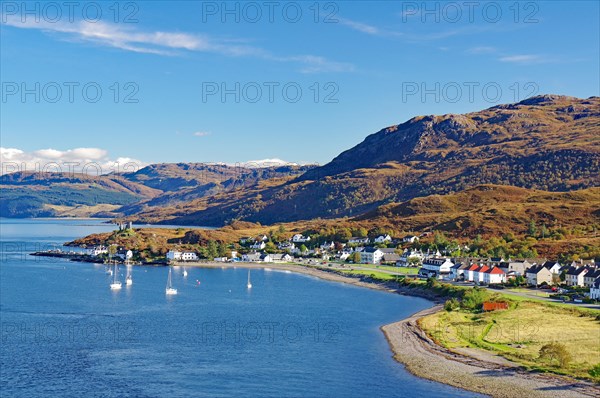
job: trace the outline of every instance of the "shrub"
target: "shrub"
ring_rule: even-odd
[[[462,307],[469,310],[478,310],[482,308],[483,302],[487,299],[489,295],[486,290],[478,287],[475,287],[465,292],[462,299]]]
[[[593,377],[596,378],[600,378],[600,363],[599,363],[596,365],[587,372]]]
[[[551,363],[557,362],[560,368],[564,368],[568,366],[572,359],[567,349],[563,344],[554,342],[542,346],[539,352],[539,359],[546,360]]]
[[[445,302],[444,309],[449,312],[457,309],[460,308],[460,302],[455,298],[451,298]]]

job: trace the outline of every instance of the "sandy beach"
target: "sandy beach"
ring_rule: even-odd
[[[450,385],[467,390],[499,398],[536,397],[559,397],[563,398],[580,397],[600,397],[600,387],[592,383],[554,375],[529,372],[502,357],[491,354],[482,350],[464,349],[460,353],[446,349],[434,343],[417,325],[418,318],[443,310],[441,304],[415,314],[409,318],[381,327],[394,353],[394,358],[405,365],[406,369],[416,376]]]
[[[471,391],[499,398],[544,397],[570,398],[581,397],[600,397],[600,387],[592,383],[556,375],[532,373],[522,369],[519,365],[500,357],[481,350],[464,349],[459,352],[446,349],[434,343],[417,325],[417,320],[421,317],[442,310],[442,306],[438,304],[406,319],[385,326],[381,328],[389,343],[396,360],[404,365],[408,371],[416,376]],[[331,270],[299,265],[271,263],[267,264],[245,263],[226,264],[214,262],[190,263],[185,265],[212,268],[241,268],[270,269],[300,273],[330,281],[338,282],[400,294],[415,295],[416,292],[397,288],[397,284],[387,284],[364,281],[357,277],[345,276]],[[433,300],[434,296],[428,297],[426,291],[422,296]]]

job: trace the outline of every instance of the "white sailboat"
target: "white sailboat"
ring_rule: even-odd
[[[118,276],[118,271],[117,264],[115,264],[115,268],[113,274],[113,281],[110,285],[110,289],[113,290],[117,290],[122,288],[122,283],[119,281]]]
[[[172,283],[172,269],[169,265],[169,268],[168,279],[166,289],[165,291],[166,295],[177,295],[177,289],[173,288]]]
[[[131,270],[131,266],[128,266],[127,269],[126,284],[127,286],[131,286],[133,283]]]
[[[185,267],[183,267],[183,276],[184,278],[188,276],[188,273]]]
[[[252,288],[252,285],[250,277],[250,270],[248,270],[248,275],[247,288],[250,289]]]

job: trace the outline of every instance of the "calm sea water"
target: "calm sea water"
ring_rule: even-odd
[[[0,366],[0,395],[15,397],[55,396],[68,397],[460,397],[474,395],[450,387],[412,377],[396,362],[379,327],[430,306],[424,299],[406,297],[324,281],[297,274],[263,270],[252,270],[253,290],[246,289],[247,269],[189,269],[185,279],[181,269],[175,269],[173,281],[180,294],[174,297],[165,297],[167,268],[133,267],[133,285],[115,293],[109,290],[110,278],[104,266],[28,256],[27,253],[91,233],[111,230],[113,226],[94,220],[1,220],[0,224],[1,239],[0,294],[1,335]],[[125,269],[119,269],[123,283]]]

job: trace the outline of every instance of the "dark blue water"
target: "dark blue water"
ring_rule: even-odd
[[[334,283],[296,274],[263,270],[252,270],[253,290],[246,290],[247,271],[243,269],[189,269],[187,278],[176,268],[173,279],[179,295],[169,298],[165,296],[167,268],[133,267],[133,286],[112,293],[109,288],[110,278],[102,265],[28,256],[29,252],[94,232],[110,230],[114,227],[95,220],[3,220],[0,225],[2,245],[0,276],[1,321],[0,392],[1,396],[122,397],[435,397],[474,396],[468,393],[411,376],[396,362],[379,327],[430,306],[428,301]]]

